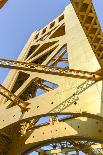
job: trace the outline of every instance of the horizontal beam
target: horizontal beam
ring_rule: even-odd
[[[56,75],[67,77],[78,78],[82,79],[86,79],[96,81],[101,80],[102,78],[101,76],[96,74],[95,72],[91,72],[78,70],[70,69],[66,67],[67,68],[62,68],[53,66],[49,66],[37,64],[24,62],[16,61],[12,60],[0,59],[0,67],[7,68],[15,69],[19,70],[28,71],[42,73]]]

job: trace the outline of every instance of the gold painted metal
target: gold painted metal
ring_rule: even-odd
[[[26,71],[37,72],[41,73],[52,74],[61,76],[65,76],[69,77],[78,78],[90,80],[98,81],[102,79],[102,73],[103,75],[102,69],[98,71],[94,72],[83,71],[71,69],[67,68],[69,67],[63,68],[53,66],[41,65],[31,63],[27,63],[23,62],[10,60],[0,59],[0,67],[15,69],[20,70]]]
[[[0,0],[0,9],[3,7],[8,0]]]
[[[102,61],[102,47],[103,37],[101,28],[93,6],[92,0],[71,0],[71,3],[67,6],[62,14],[42,29],[33,32],[27,43],[23,49],[17,61],[4,59],[0,59],[0,67],[11,69],[8,75],[2,85],[0,85],[0,154],[9,155],[27,154],[34,150],[41,155],[46,155],[62,153],[66,154],[75,152],[78,155],[80,150],[81,151],[89,155],[99,155],[103,154],[102,148],[103,138],[103,84],[102,80],[103,76]],[[47,116],[49,116],[49,120],[47,122],[39,124],[39,119]],[[43,149],[42,146],[48,146],[52,147],[48,150]],[[60,119],[58,115],[66,115],[65,118]]]

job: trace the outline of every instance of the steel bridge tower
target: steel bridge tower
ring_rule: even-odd
[[[81,151],[89,155],[99,155],[103,154],[102,148],[103,138],[103,85],[102,80],[103,68],[102,70],[103,62],[103,34],[93,5],[92,0],[71,0],[71,3],[67,6],[62,14],[47,25],[44,28],[32,33],[32,34],[17,60],[18,61],[10,60],[0,59],[0,67],[9,68],[11,69],[2,86],[1,84],[0,87],[0,155],[10,155],[27,154],[35,149],[40,155],[60,154],[77,154]],[[46,122],[41,124],[37,122],[43,117],[46,117],[49,116],[49,120]]]

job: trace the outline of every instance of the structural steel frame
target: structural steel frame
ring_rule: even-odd
[[[103,138],[103,86],[102,80],[103,69],[103,34],[93,5],[92,0],[71,0],[71,3],[67,6],[62,14],[42,29],[38,30],[33,33],[16,61],[12,60],[0,59],[0,67],[12,69],[2,85],[0,85],[0,126],[0,154],[12,155],[23,154],[27,154],[33,150],[37,151],[40,155],[49,154],[67,153],[75,151],[77,155],[82,151],[86,154],[91,155],[96,154],[98,155],[103,154],[102,148]],[[49,116],[50,120],[48,122],[38,125],[38,121],[45,116]],[[46,146],[52,144],[53,148],[49,150],[42,149],[42,146]],[[37,93],[40,88],[45,93],[37,97]],[[66,115],[66,119],[59,119],[58,115]],[[65,145],[64,148],[63,142],[69,143],[70,146]],[[57,148],[57,143],[61,147]]]

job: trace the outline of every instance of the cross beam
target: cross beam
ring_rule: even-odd
[[[62,76],[67,77],[77,78],[90,80],[97,81],[101,80],[102,78],[103,77],[99,74],[100,75],[96,74],[99,72],[92,72],[77,70],[71,69],[67,67],[65,68],[63,68],[52,66],[43,65],[31,63],[16,61],[12,60],[0,59],[0,67],[14,69],[26,71],[36,72],[40,73],[44,73],[49,74]]]
[[[27,110],[27,108],[26,107],[30,104],[27,102],[25,102],[18,97],[7,89],[3,86],[0,84],[0,94],[7,98],[9,100],[13,102],[12,105],[18,105],[21,109],[22,112]]]

